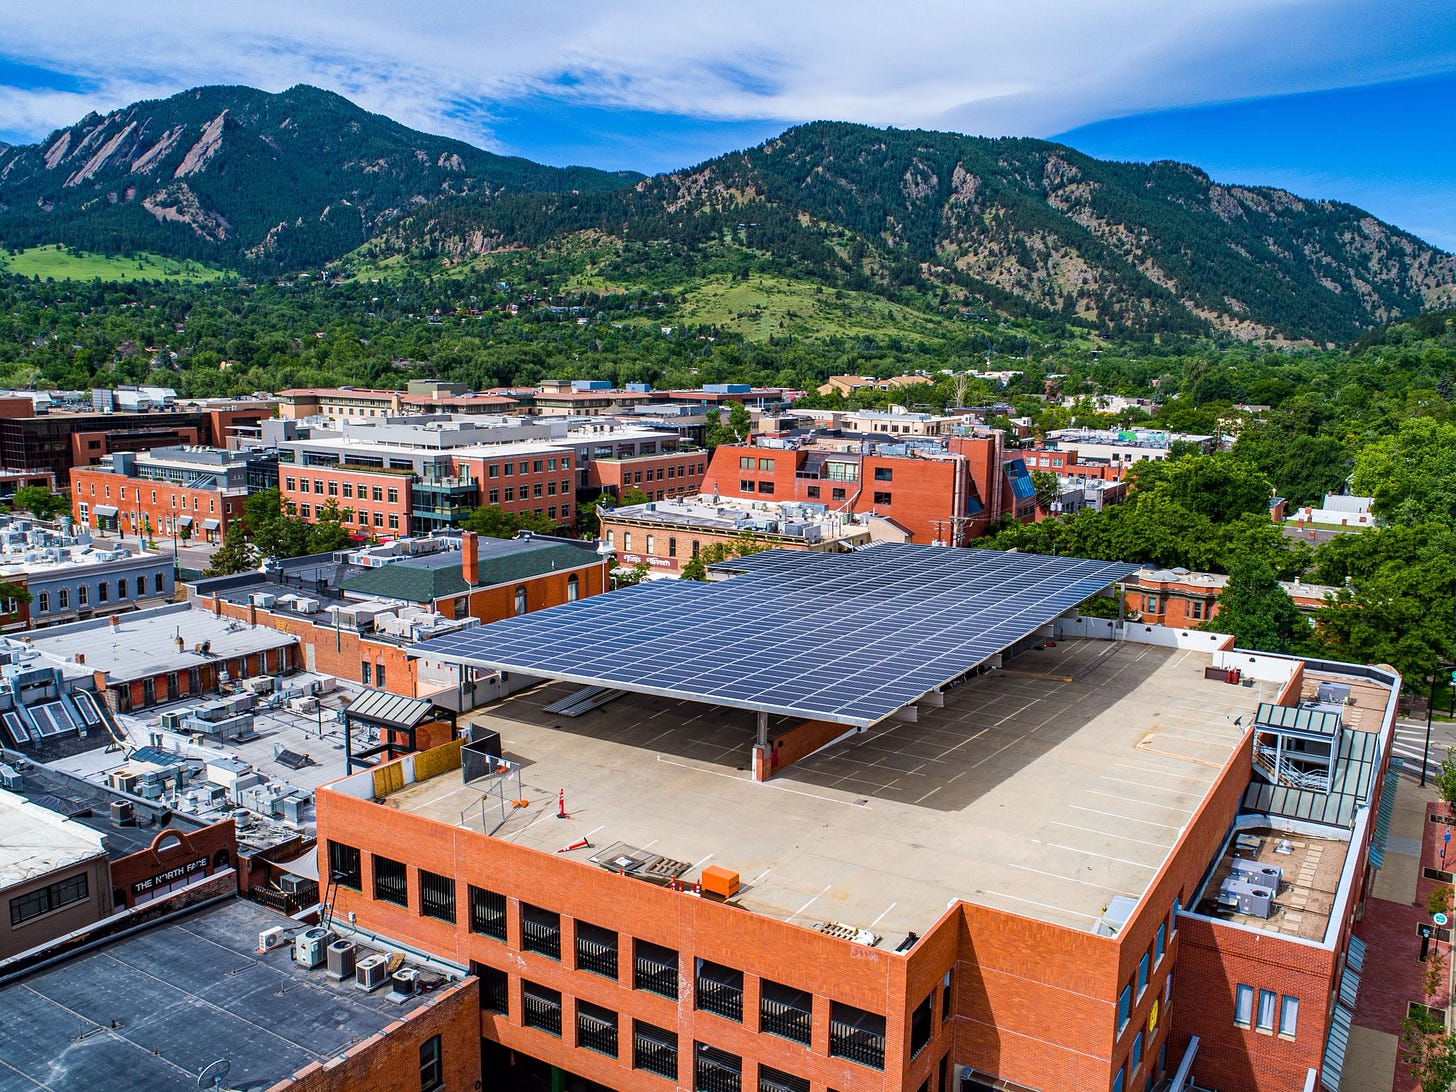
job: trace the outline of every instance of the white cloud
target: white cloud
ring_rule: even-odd
[[[1117,114],[1262,95],[1360,84],[1456,68],[1456,5],[1416,0],[1397,5],[1361,0],[995,0],[923,0],[915,5],[812,0],[670,3],[659,0],[620,0],[616,3],[439,0],[415,9],[375,0],[344,4],[275,0],[217,5],[162,0],[119,13],[113,2],[69,0],[65,4],[9,5],[0,19],[0,49],[13,60],[76,75],[94,88],[82,93],[0,88],[0,126],[35,138],[79,116],[204,83],[245,83],[276,91],[300,81],[325,86],[410,125],[492,146],[490,106],[539,95],[583,103],[713,118],[834,119],[990,133],[1044,135]]]

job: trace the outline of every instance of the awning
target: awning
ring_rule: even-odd
[[[1389,837],[1395,800],[1398,792],[1400,776],[1404,762],[1399,758],[1391,758],[1385,784],[1375,822],[1375,828],[1369,850],[1369,864],[1376,868],[1381,868]]]
[[[387,691],[368,689],[347,707],[346,714],[351,719],[387,728],[411,729],[418,726],[431,716],[435,704],[428,699],[411,699]]]
[[[202,525],[205,530],[211,530],[215,531],[220,529],[220,523],[219,519],[210,518],[204,519]]]
[[[94,514],[101,517],[110,518],[115,518],[118,514],[118,507],[109,505],[97,505],[93,510]]]
[[[1353,1014],[1341,1004],[1335,1004],[1321,1071],[1321,1085],[1329,1092],[1338,1092],[1342,1075],[1346,1052],[1348,1045]]]
[[[317,883],[320,879],[318,865],[318,859],[316,851],[311,851],[292,860],[281,862],[274,862],[275,866],[290,874],[311,880]]]
[[[178,528],[191,527],[195,519],[191,516],[185,516],[178,517],[177,524]]]

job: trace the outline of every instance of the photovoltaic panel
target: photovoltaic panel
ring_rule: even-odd
[[[1137,566],[1069,558],[899,544],[884,544],[844,555],[772,550],[721,565],[738,574],[722,582],[658,581],[447,635],[419,644],[410,655],[528,675],[859,726],[869,726],[966,673],[1080,602],[1135,571]]]

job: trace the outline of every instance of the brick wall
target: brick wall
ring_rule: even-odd
[[[320,511],[332,505],[349,514],[343,525],[361,536],[373,534],[381,538],[398,538],[410,534],[410,507],[412,474],[404,472],[379,472],[362,468],[319,467],[284,464],[279,467],[280,493],[285,504],[292,505],[298,516],[310,522],[316,522]]]
[[[698,495],[701,491],[706,473],[708,455],[704,450],[682,452],[671,452],[620,459],[592,459],[587,468],[587,483],[589,487],[612,493],[620,497],[624,489],[641,489],[652,500]]]
[[[692,1086],[692,1043],[699,1040],[744,1058],[743,1087],[756,1087],[755,1061],[810,1079],[818,1087],[864,1090],[901,1088],[906,1061],[905,959],[893,953],[843,942],[795,925],[603,871],[584,863],[544,854],[466,830],[324,789],[316,795],[321,846],[331,837],[363,849],[363,893],[341,888],[335,898],[336,913],[357,912],[360,927],[407,941],[456,962],[475,961],[510,973],[510,1016],[484,1016],[484,1035],[510,1047],[617,1090],[662,1090],[663,1078],[631,1069],[631,1022],[634,1017],[679,1035],[679,1084]],[[885,1068],[882,1072],[828,1055],[830,999],[887,1015]],[[812,1049],[756,1031],[760,976],[814,994]],[[700,957],[745,971],[743,1024],[693,1008],[693,957]],[[632,988],[632,937],[679,951],[681,1002]],[[575,913],[619,935],[619,980],[572,968]],[[617,1060],[574,1045],[574,1003],[579,998],[618,1014],[621,1049]],[[519,907],[523,901],[561,913],[562,962],[522,951]],[[521,1025],[522,979],[562,992],[564,1030],[561,1038]],[[508,943],[469,932],[468,882],[508,897]],[[457,878],[457,923],[453,925],[418,914],[418,867]],[[371,851],[409,864],[410,909],[372,899]]]
[[[202,876],[237,867],[237,839],[233,819],[227,819],[192,832],[168,828],[158,833],[148,848],[116,859],[111,864],[112,886],[120,896],[116,904],[132,907],[149,894],[145,891],[137,892],[134,887],[202,861],[207,863],[183,876],[190,884]]]

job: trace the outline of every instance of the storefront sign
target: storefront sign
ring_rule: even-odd
[[[208,858],[203,857],[175,867],[163,873],[132,884],[132,895],[142,895],[154,889],[166,886],[206,869]]]

